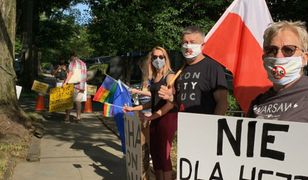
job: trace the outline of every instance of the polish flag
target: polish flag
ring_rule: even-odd
[[[272,84],[267,78],[267,74],[263,67],[262,57],[263,51],[262,53],[263,35],[264,31],[272,21],[270,13],[266,4],[265,0],[235,0],[228,8],[207,35],[205,39],[205,43],[203,53],[214,59],[223,65],[232,72],[233,78],[234,94],[242,109],[247,113],[251,101],[259,94],[267,90]]]

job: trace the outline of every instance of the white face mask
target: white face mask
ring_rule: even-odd
[[[165,66],[165,62],[164,58],[162,59],[161,59],[158,57],[152,61],[152,65],[158,70],[162,68],[163,68],[164,64]]]
[[[185,57],[187,61],[193,61],[200,53],[201,55],[202,50],[201,48],[202,44],[188,44],[186,43],[182,45],[182,53],[184,57]]]
[[[279,85],[285,85],[297,79],[301,76],[301,72],[303,65],[301,56],[293,57],[294,56],[290,57],[279,58],[271,57],[267,57],[263,58],[263,63],[264,67],[267,72],[269,80],[271,80],[274,84]]]

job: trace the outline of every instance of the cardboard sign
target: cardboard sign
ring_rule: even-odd
[[[63,87],[56,87],[51,89],[50,91],[49,108],[49,112],[63,111],[73,108],[73,102],[74,90],[74,86],[73,84],[69,84]]]
[[[85,90],[82,97],[81,102],[83,102],[87,101],[87,83],[85,83]],[[57,82],[56,85],[56,87],[62,87],[63,83],[61,82]],[[74,90],[74,97],[73,95],[74,99],[77,95],[78,94],[76,90]]]
[[[126,113],[124,122],[125,132],[126,155],[127,178],[127,180],[149,180],[149,153],[150,149],[149,144],[149,126],[143,126],[140,122],[139,117],[138,119],[137,113]]]
[[[91,85],[87,84],[87,94],[90,95],[95,95],[95,94],[97,90],[97,86],[93,85]]]
[[[178,120],[178,145],[177,168],[177,179],[207,179],[211,180],[222,179],[252,179],[259,180],[304,179],[308,179],[308,168],[307,164],[308,160],[308,144],[307,140],[308,134],[308,123],[301,123],[273,120],[269,120],[208,115],[185,113],[179,113]]]
[[[36,80],[34,80],[31,90],[32,90],[39,93],[44,94],[46,94],[49,87],[50,86],[46,83],[40,82]]]

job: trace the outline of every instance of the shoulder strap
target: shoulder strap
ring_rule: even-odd
[[[168,70],[168,71],[164,76],[163,78],[168,78],[166,77],[170,74],[174,74],[174,72],[170,70]]]

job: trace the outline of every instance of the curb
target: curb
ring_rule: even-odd
[[[40,145],[41,139],[34,136],[33,137],[32,135],[31,140],[28,152],[26,158],[27,161],[32,162],[40,161]]]

